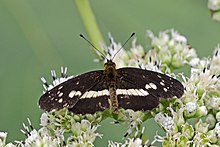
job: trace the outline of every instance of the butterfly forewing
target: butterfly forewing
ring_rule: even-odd
[[[40,97],[39,104],[40,108],[47,111],[50,111],[54,109],[60,109],[64,107],[71,108],[79,101],[80,97],[83,97],[84,94],[86,94],[86,92],[91,90],[93,88],[98,87],[96,86],[103,82],[102,80],[103,78],[103,70],[96,70],[98,71],[93,71],[74,77],[60,84],[48,91],[46,91],[46,93]]]
[[[162,98],[181,97],[184,89],[181,83],[173,78],[161,73],[135,68],[121,68],[117,70],[117,94],[119,103],[119,107],[121,107],[125,109],[142,110],[150,110],[156,107],[159,103],[159,98]]]
[[[96,80],[100,82],[98,82],[88,90],[84,93],[84,95],[80,97],[79,101],[77,102],[75,106],[70,109],[69,110],[77,114],[92,114],[98,111],[103,111],[109,108],[109,91],[108,82],[107,84],[104,74],[103,76],[99,76],[99,80]]]

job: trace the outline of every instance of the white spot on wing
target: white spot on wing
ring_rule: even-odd
[[[109,95],[109,92],[106,88],[105,90],[97,91],[88,91],[83,94],[81,98],[81,99],[88,98],[94,98],[105,95]],[[81,91],[80,94],[81,96]]]
[[[90,98],[94,96],[93,95],[97,92],[95,91],[88,91],[86,98]]]
[[[109,95],[109,91],[107,90],[103,90],[103,95]]]
[[[134,90],[136,89],[129,89],[128,92],[129,90],[132,94],[133,95],[137,96],[139,94]]]
[[[143,93],[144,96],[146,96],[150,94],[146,91],[142,89],[140,89],[141,93]]]
[[[69,105],[70,104],[66,103],[62,106],[65,107],[69,107]]]
[[[75,90],[72,90],[69,94],[68,96],[71,98],[73,98],[76,92]]]
[[[68,96],[71,98],[73,98],[75,96],[80,96],[81,94],[81,92],[79,91],[72,90],[69,94]]]
[[[93,97],[97,97],[98,96],[98,92],[95,92],[93,95]]]
[[[128,95],[127,90],[125,89],[117,89],[116,92],[117,95],[121,95],[119,94],[124,95]]]
[[[162,76],[158,75],[157,74],[158,78],[162,78],[160,77]]]
[[[149,83],[150,87],[156,90],[157,88],[157,86],[153,83]],[[145,85],[145,87],[146,87],[146,86]]]
[[[132,95],[131,91],[129,89],[127,90],[126,90],[128,95]]]
[[[128,94],[126,89],[122,89],[122,93],[123,95],[127,95]]]
[[[64,94],[62,93],[63,92],[59,93],[58,97],[60,97]]]
[[[87,98],[86,97],[88,93],[89,92],[85,92],[82,96],[81,99]]]
[[[160,82],[161,85],[164,86],[165,86],[164,82]]]
[[[135,89],[135,90],[139,96],[143,96],[143,94],[139,89]]]
[[[146,89],[150,89],[152,87],[148,84],[146,84],[145,87]]]
[[[61,98],[57,101],[60,103],[64,102],[63,101],[63,99]]]
[[[102,91],[98,91],[97,94],[98,97],[102,95]]]
[[[59,90],[63,88],[63,86],[61,86],[57,89]]]
[[[117,89],[116,92],[117,96],[118,95],[122,94],[122,89]]]
[[[150,94],[145,90],[141,89],[117,89],[116,91],[117,95],[127,95],[142,96],[146,96]]]
[[[80,96],[81,94],[80,90],[79,92],[78,90],[75,94],[76,96]]]
[[[164,91],[167,92],[167,88],[163,88]]]

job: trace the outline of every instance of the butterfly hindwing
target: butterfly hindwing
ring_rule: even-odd
[[[48,91],[46,91],[46,93],[40,97],[39,104],[40,108],[47,111],[50,111],[54,109],[60,109],[64,107],[71,108],[73,107],[86,92],[95,87],[101,83],[102,83],[103,75],[103,70],[98,70],[96,71],[92,71],[72,78],[60,84]]]
[[[181,97],[183,93],[183,89],[184,89],[181,83],[173,78],[168,76],[167,75],[152,71],[142,69],[134,68],[121,68],[117,70],[117,94],[119,103],[119,107],[126,108],[124,109],[143,110],[150,110],[157,106],[159,103],[159,98],[170,98],[175,96],[179,98],[180,97]]]
[[[108,100],[109,96],[105,95],[102,96],[89,98],[81,99],[77,102],[75,106],[69,109],[69,111],[70,111],[76,114],[92,114],[98,111],[103,111],[109,108],[109,104]]]
[[[95,85],[85,92],[83,96],[81,96],[79,100],[75,105],[75,106],[68,110],[75,113],[76,114],[92,114],[98,111],[103,111],[109,108],[109,88],[104,75],[103,74],[102,79],[100,75],[100,77],[98,81]]]

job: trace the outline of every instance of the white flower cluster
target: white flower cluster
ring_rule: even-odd
[[[124,143],[120,143],[109,141],[109,147],[120,147],[147,146],[148,141],[143,141],[142,137],[144,134],[143,122],[152,117],[154,117],[155,122],[165,130],[165,136],[156,134],[153,141],[149,144],[152,145],[156,142],[160,143],[164,146],[220,146],[220,67],[220,46],[217,46],[211,58],[198,59],[195,49],[188,45],[187,39],[176,31],[172,29],[160,32],[157,37],[150,31],[146,32],[151,41],[152,48],[147,53],[142,46],[136,44],[136,39],[133,40],[131,49],[127,51],[122,48],[117,56],[114,55],[122,45],[113,41],[115,40],[110,36],[111,45],[107,47],[103,45],[104,50],[107,55],[106,59],[113,59],[120,66],[134,66],[175,75],[171,72],[175,69],[178,69],[185,65],[191,66],[191,74],[187,78],[183,73],[181,75],[185,89],[184,94],[181,99],[162,99],[158,108],[148,112],[119,109],[118,114],[113,114],[107,110],[103,112],[98,112],[94,114],[79,115],[75,115],[65,109],[48,113],[43,113],[41,117],[41,124],[42,128],[38,130],[34,129],[29,120],[29,128],[25,124],[22,132],[28,137],[23,141],[17,141],[16,143],[21,146],[69,146],[94,146],[94,142],[97,137],[101,138],[101,134],[96,132],[100,122],[107,117],[111,117],[120,123],[125,123],[129,124],[128,129],[124,137],[127,137]],[[66,69],[62,69],[61,74],[61,78],[57,78],[54,71],[51,72],[54,80],[53,84],[48,84],[44,78],[42,80],[44,84],[45,90],[49,90],[52,86],[56,86],[60,82],[64,81],[69,78],[66,75]],[[0,132],[0,146],[17,146],[10,143],[6,145],[6,139],[7,133]]]
[[[199,59],[195,53],[195,51],[185,59],[181,61],[179,65],[186,63],[191,66],[191,74],[188,78],[182,75],[185,91],[183,96],[180,100],[176,99],[174,103],[171,103],[169,107],[161,112],[155,115],[155,120],[160,126],[164,128],[166,135],[164,136],[155,135],[157,136],[155,140],[162,143],[163,146],[169,146],[170,144],[178,146],[197,146],[216,145],[220,145],[218,141],[219,137],[219,133],[220,101],[220,70],[219,66],[220,60],[220,47],[217,46],[213,54],[212,58]],[[151,35],[153,40],[157,47],[163,46],[164,42],[169,42],[169,41],[164,33],[161,33],[159,38],[164,38],[160,41],[158,38]],[[191,118],[200,119],[194,124],[190,124],[188,120]],[[186,57],[187,53],[180,55]],[[189,54],[192,53],[189,48],[188,50]],[[205,121],[200,118],[202,117],[206,118]],[[179,39],[182,40],[186,43],[186,39]],[[182,50],[186,50],[183,47]]]
[[[11,143],[6,144],[6,140],[7,134],[6,132],[0,132],[0,147],[15,147],[15,145]]]
[[[55,70],[51,70],[51,74],[52,78],[53,79],[52,84],[48,84],[48,83],[44,77],[41,78],[42,83],[43,81],[43,86],[45,90],[43,93],[45,93],[45,91],[48,91],[50,90],[61,83],[62,83],[68,80],[69,79],[70,79],[74,76],[67,76],[67,67],[63,68],[65,67],[61,67],[61,76],[59,77],[57,77]]]
[[[162,127],[168,132],[172,132],[175,128],[175,126],[174,119],[171,117],[161,113],[159,113],[154,117],[156,118],[154,118],[157,123],[161,125],[161,127]]]
[[[130,137],[135,137],[135,139],[138,135],[141,136],[142,132],[143,134],[144,128],[141,128],[141,126],[143,122],[144,117],[144,113],[140,111],[134,111],[130,109],[124,110],[125,109],[121,109],[118,114],[117,122],[118,121],[124,123],[124,122],[128,124],[129,124],[128,129],[125,135],[123,136],[125,137],[129,136]]]
[[[133,39],[132,43],[132,47],[128,50],[121,49],[117,56],[116,57],[115,54],[121,47],[121,43],[116,43],[111,35],[109,35],[109,39],[111,43],[110,46],[108,46],[102,45],[102,49],[103,48],[106,55],[107,59],[111,59],[115,56],[114,60],[118,67],[131,66],[138,67],[143,69],[147,69],[155,71],[160,72],[162,71],[167,73],[171,73],[170,69],[171,70],[178,68],[186,64],[194,65],[198,64],[199,60],[195,51],[192,47],[188,45],[187,39],[176,31],[172,29],[161,32],[160,33],[158,37],[154,35],[151,31],[147,31],[147,35],[151,40],[151,45],[152,47],[147,53],[141,45],[137,45],[136,42],[136,38]]]
[[[183,66],[184,64],[188,64],[193,65],[197,64],[198,60],[197,55],[195,49],[191,47],[188,43],[186,38],[178,33],[178,32],[172,29],[171,30],[167,30],[159,33],[158,37],[154,35],[151,31],[147,31],[148,36],[151,40],[152,51],[151,49],[149,52],[149,56],[151,56],[151,57],[161,61],[163,66],[169,66],[168,68],[174,69]]]
[[[122,49],[122,51],[120,54],[120,58],[114,60],[117,64],[124,66],[133,66],[153,70],[159,72],[165,72],[171,74],[173,70],[181,67],[187,64],[194,67],[200,63],[200,59],[197,56],[195,49],[188,45],[187,39],[176,31],[172,29],[168,30],[159,33],[159,36],[155,36],[151,31],[148,31],[147,34],[151,41],[152,48],[147,52],[145,52],[143,47],[139,45],[136,45],[136,38],[132,42],[132,46],[130,50],[126,51]],[[189,101],[183,104],[182,101],[178,100],[179,105],[181,105],[180,109],[175,110],[169,105],[169,114],[163,113],[162,112],[157,114],[155,112],[155,120],[160,126],[164,128],[169,136],[169,140],[175,136],[174,138],[178,138],[181,134],[178,129],[180,127],[186,123],[186,121],[184,117],[185,113],[189,115],[194,115],[197,111],[197,109],[205,111],[203,106],[197,107],[196,101]],[[104,48],[106,53],[111,57],[115,54],[120,47],[120,43],[115,43],[110,35],[110,39],[114,45],[114,47],[110,46]],[[141,132],[141,127],[136,127],[143,123],[139,123],[136,121],[131,121],[129,129],[128,128],[127,134],[131,134],[135,132]],[[161,137],[162,143],[165,144],[166,137]],[[121,144],[121,146],[127,146],[127,141],[125,144]],[[132,140],[137,137],[134,134]],[[120,142],[119,144],[115,144],[115,146],[119,146]],[[185,81],[189,80],[184,77]],[[187,94],[191,96],[195,94]],[[132,138],[132,135],[128,136]],[[208,113],[207,112],[202,114]]]
[[[107,56],[105,57],[107,58],[103,59],[106,63],[106,59],[110,60],[110,59],[112,60],[114,58],[114,60],[117,64],[118,67],[122,67],[126,65],[124,61],[127,57],[128,59],[128,57],[125,50],[122,47],[121,43],[116,43],[110,33],[108,34],[110,42],[110,46],[106,46],[105,44],[101,44],[101,48],[103,49],[104,53]],[[115,54],[117,53],[117,56],[114,57]],[[121,49],[121,50],[119,53],[118,50]]]
[[[24,128],[25,129],[21,131],[28,137],[23,141],[16,141],[17,144],[23,147],[42,146],[54,147],[58,147],[63,146],[63,147],[76,146],[85,146],[89,147],[94,146],[94,142],[97,136],[101,138],[102,134],[96,133],[96,131],[99,126],[98,124],[92,124],[92,122],[90,122],[88,117],[82,118],[78,118],[78,120],[76,115],[75,117],[70,113],[66,111],[68,110],[61,110],[61,111],[49,113],[43,113],[41,117],[41,123],[42,127],[38,131],[32,127],[32,126],[29,120],[29,127],[23,124]]]

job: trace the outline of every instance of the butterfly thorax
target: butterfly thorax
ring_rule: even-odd
[[[110,61],[109,60],[106,64],[105,62],[104,69],[104,74],[106,78],[106,80],[109,81],[107,82],[116,81],[116,73],[117,75],[116,70],[116,64],[114,62]]]
[[[118,101],[116,93],[116,78],[117,80],[116,64],[110,60],[106,62],[104,66],[104,72],[105,78],[109,88],[110,102],[109,100],[110,106],[110,108],[114,111],[112,112],[116,112],[118,109]]]

